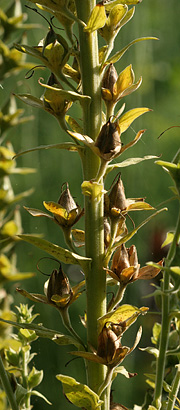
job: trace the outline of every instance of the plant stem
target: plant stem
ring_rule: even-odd
[[[167,410],[173,410],[174,408],[175,402],[178,395],[179,390],[180,386],[180,364],[178,364],[177,367],[177,371],[175,377],[173,381],[172,388],[171,392],[170,392],[168,401]]]
[[[83,342],[76,332],[75,331],[72,326],[71,323],[69,315],[68,308],[64,308],[66,309],[59,309],[59,312],[61,316],[63,323],[66,328],[75,339],[82,345],[83,349],[85,349],[84,343]]]
[[[26,347],[29,345],[24,345],[22,349],[22,371],[23,387],[28,390],[28,365],[30,350],[26,350]],[[28,392],[26,395],[25,402],[26,410],[30,410],[31,408],[30,395]]]
[[[164,292],[169,291],[170,275],[168,269],[164,273],[163,287],[162,292],[162,320],[161,333],[159,351],[159,356],[157,362],[156,381],[155,386],[154,399],[152,404],[159,410],[161,406],[161,400],[163,383],[165,366],[166,354],[168,344],[169,334],[170,320],[169,313],[170,294]],[[179,213],[178,220],[173,240],[170,247],[165,263],[165,267],[169,268],[170,267],[176,252],[176,248],[180,231],[180,211]]]
[[[18,410],[18,406],[16,401],[15,396],[12,390],[11,383],[10,385],[10,381],[4,367],[1,356],[0,357],[0,376],[2,384],[7,396],[9,402],[12,409],[13,410]]]
[[[97,319],[106,313],[106,275],[103,269],[104,241],[103,204],[103,194],[100,201],[89,197],[85,197],[85,208],[86,256],[91,257],[92,261],[91,268],[86,275],[87,315],[87,332],[88,342],[90,346],[97,347]],[[99,133],[101,125],[101,92],[99,70],[98,45],[97,32],[89,33],[85,33],[81,27],[79,27],[80,53],[80,58],[83,92],[91,97],[90,107],[84,109],[84,133],[95,139]],[[87,364],[87,375],[89,387],[97,393],[106,376],[106,370],[105,366],[88,361]],[[84,179],[89,181],[95,178],[99,169],[100,164],[100,160],[89,148],[85,148],[84,154],[83,165]],[[87,22],[91,12],[96,4],[96,0],[75,0],[78,18]],[[104,410],[109,410],[110,405],[109,390],[107,389],[102,396],[103,403],[101,409]],[[102,180],[98,182],[102,183]]]

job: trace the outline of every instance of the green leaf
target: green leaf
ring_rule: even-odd
[[[123,366],[118,366],[117,368],[116,366],[114,373],[116,373],[121,374],[127,378],[130,378],[136,375],[136,374],[137,373],[133,374],[127,371],[125,367]]]
[[[35,390],[33,390],[29,392],[31,396],[33,395],[39,397],[43,399],[47,404],[52,405],[52,404],[44,395],[39,392]]]
[[[73,91],[69,91],[59,88],[52,86],[47,85],[49,84],[45,84],[41,82],[40,85],[44,87],[45,88],[56,91],[63,99],[68,99],[66,100],[71,101],[73,102],[78,100],[83,107],[86,103],[86,106],[90,104],[91,98],[91,97],[87,95],[83,95]]]
[[[157,211],[146,219],[141,223],[134,229],[126,235],[120,239],[121,240],[117,242],[112,248],[113,249],[115,249],[122,244],[125,243],[132,238],[137,231],[143,226],[147,223],[154,217],[163,211],[167,210],[167,208],[162,208],[162,209]]]
[[[165,171],[168,172],[171,177],[174,181],[176,185],[178,191],[180,194],[180,162],[176,164],[171,162],[160,161],[156,161],[156,164],[162,166]]]
[[[121,50],[118,52],[113,56],[108,59],[103,66],[116,63],[130,47],[135,44],[141,41],[148,40],[158,40],[158,38],[154,37],[144,37],[136,39],[131,42]]]
[[[63,387],[63,391],[69,401],[76,406],[81,408],[85,408],[87,410],[94,410],[99,409],[102,403],[103,403],[99,398],[99,396],[86,385],[80,383],[75,380],[74,378],[60,374],[56,376],[57,379],[62,382]]]
[[[2,319],[0,317],[0,322],[7,323],[21,329],[29,329],[35,331],[36,335],[40,337],[51,339],[54,342],[59,345],[74,345],[78,348],[82,347],[82,345],[75,339],[71,336],[62,334],[58,331],[47,328],[40,324],[24,323],[18,323],[13,321]]]
[[[78,133],[83,134],[83,130],[81,126],[79,125],[75,119],[68,115],[66,115],[65,118],[66,121],[73,131]]]
[[[28,385],[30,389],[34,389],[33,388],[40,384],[43,378],[43,370],[39,371],[33,366],[33,367],[31,371],[28,376]]]
[[[142,351],[144,351],[155,356],[155,358],[158,358],[159,356],[159,350],[157,348],[151,347],[147,347],[145,348],[138,348]]]
[[[172,243],[172,242],[174,238],[174,232],[168,232],[166,236],[166,239],[165,240],[161,246],[161,248],[162,248]]]
[[[29,150],[22,151],[18,153],[14,156],[14,160],[15,159],[20,156],[25,154],[28,153],[35,151],[41,150],[56,149],[64,149],[73,152],[78,152],[79,150],[83,150],[83,148],[74,144],[70,143],[71,142],[66,142],[65,144],[61,143],[49,145],[43,145],[28,149]]]
[[[150,156],[145,156],[141,158],[140,157],[134,158],[130,158],[123,161],[122,162],[113,164],[108,166],[107,168],[107,172],[111,172],[110,171],[115,169],[118,168],[128,167],[129,166],[138,164],[142,162],[143,161],[147,160],[156,159],[157,157],[158,156],[148,155]]]
[[[28,235],[24,234],[22,235],[18,235],[19,238],[31,244],[36,246],[54,257],[64,263],[69,264],[79,264],[85,271],[87,267],[88,267],[91,262],[91,258],[89,258],[83,257],[75,253],[71,252],[70,251],[50,242],[41,238],[32,235]]]
[[[106,16],[105,7],[101,2],[94,7],[92,11],[86,27],[84,27],[84,31],[90,33],[101,28],[105,25],[107,19]]]
[[[121,306],[114,311],[110,312],[98,319],[98,333],[100,333],[104,326],[107,322],[117,323],[126,322],[125,325],[125,330],[133,323],[134,323],[139,315],[147,313],[148,309],[149,308],[144,307],[140,308],[130,305],[126,304]]]
[[[32,106],[36,108],[40,108],[44,109],[44,106],[43,101],[36,97],[30,94],[29,94],[23,93],[25,94],[14,94],[18,99],[22,101],[28,105]]]
[[[147,112],[151,111],[151,109],[142,107],[143,108],[137,108],[130,110],[124,114],[124,115],[120,117],[119,121],[119,125],[120,127],[121,133],[125,132],[127,129],[131,124],[134,120],[143,114]]]
[[[157,322],[156,322],[153,327],[152,334],[153,332],[153,336],[151,338],[151,342],[156,345],[160,344],[159,343],[159,340],[161,332],[161,324]]]
[[[108,2],[105,6],[106,11],[109,12],[110,12],[110,11],[112,8],[113,7],[116,5],[120,4],[131,5],[135,5],[141,2],[141,0],[116,0]]]

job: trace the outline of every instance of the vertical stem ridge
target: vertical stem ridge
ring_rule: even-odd
[[[90,346],[97,347],[97,319],[106,313],[106,276],[103,267],[104,244],[103,201],[103,194],[101,200],[85,197],[85,208],[86,256],[91,257],[92,261],[91,268],[87,274],[86,282],[87,306],[87,332],[88,342]],[[99,56],[97,32],[89,33],[84,32],[82,27],[79,26],[80,52],[80,59],[82,80],[83,94],[89,95],[91,98],[90,106],[85,108],[83,113],[84,117],[84,132],[95,140],[100,131],[101,123],[101,87],[99,71]],[[87,372],[88,384],[96,393],[106,377],[106,367],[89,361],[87,363]],[[84,179],[90,181],[96,177],[100,164],[100,160],[89,148],[85,148],[83,163],[83,167]],[[96,0],[75,0],[76,4],[78,18],[87,23],[92,10],[96,5]],[[102,410],[110,410],[109,388],[101,398],[105,403],[101,406]],[[101,179],[99,183],[103,183]]]

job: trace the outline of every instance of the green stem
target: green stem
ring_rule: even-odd
[[[29,350],[26,350],[26,345],[24,345],[22,351],[22,371],[23,387],[28,390],[28,368],[29,354]],[[27,393],[26,396],[25,402],[26,410],[30,410],[31,409],[30,394]]]
[[[71,323],[69,315],[68,308],[64,308],[66,309],[59,309],[59,310],[63,323],[66,328],[75,339],[80,343],[83,348],[84,351],[85,347],[85,346],[83,342],[76,332],[75,331],[72,326]]]
[[[170,327],[169,309],[170,299],[170,294],[164,292],[169,290],[170,277],[168,269],[164,273],[163,287],[162,291],[162,318],[161,333],[159,351],[159,356],[157,362],[156,381],[155,386],[154,399],[152,404],[158,409],[162,408],[161,407],[161,401],[163,384],[164,374],[165,368],[166,354],[168,343]],[[173,240],[170,247],[165,263],[165,267],[169,268],[170,267],[176,252],[176,248],[180,232],[180,211],[179,214],[176,229]]]
[[[177,366],[177,371],[174,380],[173,379],[172,389],[169,395],[168,401],[167,410],[173,410],[180,387],[180,364],[178,365]]]
[[[0,357],[0,376],[2,384],[7,396],[9,402],[12,409],[13,410],[18,410],[18,406],[16,401],[14,393],[13,393],[9,378],[5,370],[1,356]]]
[[[116,295],[110,302],[108,306],[108,310],[109,312],[116,308],[116,306],[120,303],[123,298],[125,290],[127,285],[121,284],[119,284],[119,287]]]
[[[106,104],[107,111],[106,114],[106,121],[108,121],[110,117],[114,115],[115,103],[112,101],[108,101]]]
[[[107,372],[106,377],[99,389],[98,392],[99,398],[102,395],[103,391],[109,387],[110,389],[111,387],[113,373],[113,369],[112,368],[108,368]],[[110,407],[109,405],[108,410]]]
[[[91,257],[92,261],[91,267],[87,273],[86,278],[87,312],[87,332],[88,342],[90,346],[97,347],[97,319],[106,313],[106,275],[103,269],[104,243],[103,204],[103,195],[99,202],[96,198],[85,197],[85,208],[86,256]],[[88,135],[95,140],[100,131],[101,123],[101,88],[99,72],[98,43],[97,32],[89,33],[84,32],[80,26],[79,29],[80,51],[80,59],[82,80],[83,94],[91,96],[91,102],[89,107],[84,109],[84,133]],[[102,365],[88,361],[87,364],[87,377],[89,387],[97,393],[106,376],[106,368]],[[99,169],[100,164],[100,160],[87,146],[84,151],[83,166],[84,179],[89,181],[95,178]],[[75,0],[78,18],[87,22],[91,12],[96,4],[96,0]],[[103,402],[101,410],[109,410],[109,390],[107,389],[103,394],[102,398]],[[101,179],[99,183],[104,183]]]

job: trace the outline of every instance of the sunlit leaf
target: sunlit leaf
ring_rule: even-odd
[[[157,348],[151,347],[148,347],[144,348],[140,348],[141,351],[144,351],[155,356],[157,359],[159,356],[159,350]]]
[[[74,118],[68,115],[66,115],[65,118],[66,121],[73,131],[78,133],[83,134],[83,129],[81,127]]]
[[[133,377],[133,374],[128,372],[124,366],[118,366],[117,368],[116,366],[115,373],[121,374],[127,378],[129,378]],[[134,375],[136,375],[135,373]]]
[[[150,156],[145,156],[141,158],[140,157],[134,158],[130,158],[123,161],[119,163],[111,164],[113,165],[108,165],[107,170],[107,172],[109,172],[114,169],[119,168],[127,167],[129,166],[138,164],[142,162],[143,161],[147,160],[156,159],[157,157],[158,156],[148,155]]]
[[[152,210],[155,208],[153,207],[149,204],[143,201],[138,201],[134,203],[130,203],[132,204],[128,205],[127,209],[129,213],[129,211],[146,210]]]
[[[158,40],[158,38],[154,37],[144,37],[136,39],[131,42],[121,50],[115,54],[115,55],[111,57],[105,62],[104,66],[113,63],[113,64],[117,62],[130,47],[135,44],[141,41],[148,40]]]
[[[31,396],[36,396],[43,399],[47,404],[52,405],[52,404],[43,394],[38,391],[34,390],[31,390],[30,393]],[[28,393],[29,395],[29,392]]]
[[[165,240],[161,246],[161,248],[162,248],[172,243],[172,242],[174,238],[174,233],[172,232],[168,232]]]
[[[18,235],[19,238],[41,249],[64,263],[69,264],[80,264],[85,271],[87,267],[88,267],[91,261],[91,258],[89,258],[83,257],[75,253],[71,252],[70,251],[50,242],[36,236],[23,234],[24,235]]]
[[[105,7],[101,2],[94,7],[92,11],[86,27],[84,27],[84,31],[90,33],[91,33],[96,30],[97,30],[105,25],[107,17],[106,19],[106,16]]]
[[[140,308],[140,309],[136,307],[131,305],[125,304],[116,309],[116,310],[109,313],[98,319],[98,333],[100,333],[106,323],[110,322],[115,323],[126,322],[126,328],[127,328],[133,323],[134,323],[139,315],[147,313],[148,309],[149,308],[144,307]]]
[[[28,211],[32,216],[43,217],[41,216],[46,217],[47,217],[51,219],[53,219],[53,217],[45,212],[34,208],[29,208],[24,206],[24,209]]]
[[[102,403],[103,403],[99,398],[99,396],[86,385],[80,383],[75,380],[74,378],[60,374],[55,377],[62,383],[63,387],[63,391],[68,400],[77,407],[84,408],[87,410],[95,410],[100,408]]]
[[[135,5],[141,2],[141,0],[113,0],[115,1],[111,1],[105,4],[105,8],[108,13],[112,8],[113,7],[116,5],[121,4],[131,5]]]
[[[130,110],[120,117],[119,121],[119,125],[121,130],[121,133],[125,132],[129,126],[130,126],[133,121],[140,116],[145,113],[151,111],[151,109],[142,107],[143,108],[137,108]]]

